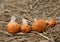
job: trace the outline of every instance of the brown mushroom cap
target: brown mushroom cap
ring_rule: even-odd
[[[46,23],[44,19],[38,19],[40,20],[36,20],[32,25],[32,29],[35,31],[40,32],[44,32],[44,31],[46,27]]]
[[[49,22],[49,25],[51,28],[55,26],[56,24],[56,23],[55,19],[51,18]]]
[[[26,33],[30,32],[30,26],[25,24],[22,24],[21,27],[21,32]]]
[[[12,33],[10,34],[14,34],[18,32],[19,30],[19,25],[15,22],[9,22],[6,27],[7,32]]]

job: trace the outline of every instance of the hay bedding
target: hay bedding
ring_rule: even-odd
[[[39,35],[38,33],[32,32],[27,34],[21,34],[21,33],[19,33],[15,35],[11,35],[6,32],[5,27],[6,25],[10,21],[10,18],[13,15],[17,17],[17,19],[16,22],[17,22],[20,24],[23,22],[21,21],[21,16],[27,19],[27,20],[29,20],[29,25],[32,25],[33,21],[34,18],[43,18],[45,16],[46,18],[43,19],[48,19],[49,17],[54,17],[56,19],[56,21],[58,21],[59,23],[57,23],[57,25],[53,29],[50,29],[48,26],[44,33],[41,33],[47,37],[48,37],[54,40],[55,42],[60,42],[60,30],[59,30],[60,29],[60,24],[59,25],[60,21],[59,22],[60,18],[57,19],[56,17],[60,17],[60,0],[0,0],[0,42],[50,42],[50,41],[48,41],[49,40],[41,36],[41,35]],[[43,13],[44,13],[44,16],[43,16]],[[43,40],[43,41],[42,41]],[[52,41],[51,42],[52,42]]]

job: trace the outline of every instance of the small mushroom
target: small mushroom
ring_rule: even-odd
[[[44,19],[40,19],[36,20],[36,18],[33,24],[32,23],[32,28],[34,31],[41,32],[41,33],[44,32],[44,31],[46,27],[46,21]]]
[[[56,22],[54,18],[51,18],[49,21],[49,25],[51,28],[55,26],[56,24]]]
[[[11,19],[11,21],[6,25],[6,29],[8,33],[14,34],[18,32],[19,31],[19,27],[18,23],[15,22],[16,18],[17,17],[12,16]]]
[[[30,31],[30,27],[27,22],[27,20],[23,18],[22,20],[23,24],[19,27],[21,27],[21,32],[25,33],[29,33]]]

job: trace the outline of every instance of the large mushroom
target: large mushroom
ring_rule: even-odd
[[[19,31],[19,27],[18,23],[15,22],[16,18],[17,17],[12,16],[11,19],[11,21],[6,25],[6,29],[8,33],[14,34],[18,32]]]
[[[44,31],[46,27],[46,21],[43,19],[38,19],[40,20],[35,20],[33,24],[32,23],[32,28],[34,31],[41,32],[41,33],[44,32]]]

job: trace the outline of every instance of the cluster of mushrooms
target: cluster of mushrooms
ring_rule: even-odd
[[[20,25],[15,21],[16,19],[17,18],[13,16],[12,15],[11,20],[6,26],[6,29],[8,33],[14,34],[18,32],[28,33],[31,32],[31,29],[29,25],[28,24],[27,20],[23,18],[22,20],[22,24]],[[32,30],[37,31],[35,32],[40,32],[40,33],[44,32],[44,31],[46,28],[47,24],[52,28],[55,26],[56,22],[54,18],[52,18],[48,21],[47,21],[43,19],[34,19],[34,23],[32,23]]]

